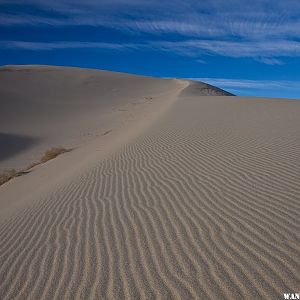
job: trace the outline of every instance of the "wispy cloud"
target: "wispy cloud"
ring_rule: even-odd
[[[0,10],[2,5],[36,6],[40,9],[34,14],[8,11],[0,13],[0,26],[10,27],[15,26],[79,26],[83,25],[96,26],[103,26],[128,33],[148,33],[147,41],[137,44],[129,39],[128,45],[84,42],[79,41],[43,43],[39,41],[28,43],[20,41],[2,42],[0,46],[8,48],[20,48],[36,50],[47,50],[67,48],[103,48],[124,49],[133,48],[137,49],[148,48],[166,51],[172,51],[180,55],[191,55],[200,57],[207,54],[239,58],[240,57],[249,57],[264,64],[279,65],[283,63],[280,57],[291,56],[300,56],[300,46],[299,42],[300,30],[300,1],[292,0],[279,1],[259,0],[232,0],[228,1],[220,0],[210,0],[204,1],[188,0],[184,1],[173,0],[171,4],[168,0],[103,0],[99,1],[95,0],[0,0]],[[178,42],[168,38],[173,34],[177,34]],[[149,41],[149,34],[153,39]],[[51,10],[51,14],[46,13]]]
[[[186,55],[197,56],[208,54],[215,54],[230,57],[241,57],[260,58],[265,63],[277,63],[280,61],[271,60],[272,57],[296,56],[300,56],[300,42],[288,40],[277,40],[276,43],[265,41],[238,41],[240,42],[233,41],[211,40],[186,40],[188,41],[174,42],[164,41],[153,43],[151,44],[167,51],[172,50],[180,54]]]
[[[260,62],[261,62],[268,65],[280,65],[284,64],[283,61],[280,60],[276,58],[263,57],[261,58],[257,58],[257,61]]]
[[[62,19],[50,17],[37,16],[26,14],[19,15],[5,14],[0,14],[0,25],[5,26],[16,26],[33,25],[37,26],[40,25],[61,26],[63,26],[69,24],[74,24],[74,22],[69,20],[65,18]]]
[[[283,5],[281,1],[257,0],[248,1],[244,0],[235,0],[229,1],[213,0],[201,1],[191,0],[181,1],[175,0],[171,2],[164,0],[154,0],[150,1],[142,0],[103,0],[99,1],[91,0],[82,1],[58,0],[15,0],[10,1],[0,0],[0,4],[34,5],[43,9],[58,13],[58,15],[52,14],[51,18],[40,14],[34,15],[19,13],[1,13],[0,18],[0,24],[8,26],[27,24],[35,25],[46,24],[54,26],[78,25],[101,25],[110,26],[121,30],[130,28],[134,30],[155,33],[174,32],[190,36],[214,36],[225,35],[252,38],[271,36],[281,37],[294,36],[299,36],[300,30],[299,14],[300,6],[299,1],[285,0]]]
[[[238,79],[234,79],[214,78],[189,78],[190,80],[201,81],[217,86],[225,88],[236,89],[242,89],[240,88],[247,89],[280,89],[284,88],[293,89],[300,89],[300,82],[298,81],[286,81],[264,80],[260,80]]]
[[[199,61],[203,61],[203,56],[210,55],[216,55],[237,58],[245,57],[248,58],[254,58],[259,61],[266,64],[281,64],[282,62],[278,59],[273,57],[286,57],[291,56],[296,57],[300,57],[300,42],[285,40],[278,40],[276,44],[260,41],[237,42],[233,41],[211,40],[189,40],[177,42],[163,41],[150,41],[152,40],[141,43],[112,43],[100,42],[78,41],[37,42],[17,41],[0,41],[0,47],[3,49],[16,49],[39,50],[72,49],[82,49],[86,48],[95,49],[113,49],[120,50],[129,49],[133,50],[148,49],[176,53],[179,55],[196,57]]]
[[[205,64],[208,63],[204,60],[200,59],[196,59],[196,62],[201,64]]]
[[[226,90],[238,95],[248,95],[276,97],[282,97],[299,98],[300,88],[300,81],[278,80],[257,80],[241,79],[207,78],[188,78],[191,80],[200,81],[208,83]]]
[[[131,44],[104,43],[100,42],[84,42],[76,41],[72,42],[68,41],[48,42],[38,42],[16,41],[0,41],[0,48],[5,49],[21,49],[35,51],[39,50],[46,51],[61,49],[107,49],[116,50],[133,49],[137,47],[137,45]]]

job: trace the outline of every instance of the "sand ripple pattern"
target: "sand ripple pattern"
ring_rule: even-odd
[[[31,207],[1,224],[0,229],[0,299],[281,299],[284,292],[300,292],[300,184],[299,180],[300,168],[299,152],[300,147],[298,127],[299,104],[288,104],[289,110],[279,102],[270,107],[264,102],[239,101],[232,99],[187,97],[179,100],[164,118],[135,141],[124,146],[119,152],[104,160],[99,160],[95,167],[82,175],[78,180],[65,185]],[[286,113],[277,114],[281,109],[286,109]]]

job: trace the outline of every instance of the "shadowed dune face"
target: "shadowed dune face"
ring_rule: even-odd
[[[234,95],[228,92],[214,86],[212,86],[208,84],[196,81],[190,81],[190,83],[188,87],[182,91],[182,95],[205,96],[234,96]]]
[[[4,133],[0,133],[0,161],[3,161],[17,155],[23,151],[27,150],[34,146],[38,141],[39,139],[34,137],[30,137],[22,135],[10,134]]]

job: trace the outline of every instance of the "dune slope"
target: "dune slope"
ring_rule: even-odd
[[[136,132],[134,124],[142,124],[138,118],[120,131],[123,139],[107,152],[97,152],[106,136],[38,168],[31,173],[0,187],[0,204],[3,209],[0,215],[0,283],[1,299],[281,299],[284,293],[298,292],[300,284],[300,221],[300,170],[299,151],[300,147],[299,126],[300,102],[288,100],[211,96],[198,95],[191,83],[175,82],[164,110],[154,110],[146,126]],[[35,189],[35,183],[48,182],[43,189]],[[106,142],[113,143],[120,139],[112,135]],[[66,172],[62,171],[76,163],[78,167]],[[55,181],[55,171],[63,174]],[[78,163],[83,154],[90,157]],[[135,131],[131,136],[127,131]]]
[[[176,88],[175,80],[165,80],[97,70],[61,67],[39,66],[7,66],[0,68],[0,142],[2,146],[0,150],[0,169],[24,167],[41,157],[42,153],[50,147],[61,146],[72,148],[77,147],[104,134],[113,130],[130,117],[129,113],[134,107],[155,101],[161,93]],[[139,111],[134,113],[138,115]]]
[[[39,159],[46,150],[52,147],[63,146],[69,148],[78,147],[102,135],[109,133],[119,127],[133,116],[137,118],[142,112],[139,106],[148,106],[154,102],[163,103],[169,91],[176,90],[179,81],[171,79],[160,79],[106,71],[66,67],[40,66],[5,66],[0,68],[0,142],[1,146],[0,153],[0,171],[9,168],[16,168],[25,167]],[[197,95],[222,94],[228,93],[203,83],[195,83],[199,90]]]

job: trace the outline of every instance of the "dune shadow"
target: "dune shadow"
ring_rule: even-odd
[[[37,143],[39,139],[38,138],[21,135],[5,133],[0,133],[0,161],[2,161],[12,157],[29,148],[33,146]]]
[[[234,94],[232,94],[226,91],[219,88],[200,81],[191,81],[189,86],[188,86],[181,91],[181,95],[190,96],[188,95],[199,96],[234,96]]]

